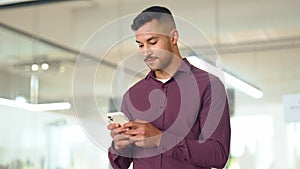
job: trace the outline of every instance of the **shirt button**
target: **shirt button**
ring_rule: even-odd
[[[165,106],[160,106],[160,109],[163,109],[164,107]]]

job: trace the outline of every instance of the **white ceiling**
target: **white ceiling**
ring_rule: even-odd
[[[98,59],[100,53],[113,47],[105,56],[106,60],[117,64],[135,52],[134,37],[130,36],[123,41],[113,45],[117,41],[129,30],[130,23],[117,22],[121,27],[112,27],[106,32],[102,31],[114,24],[113,20],[125,21],[124,16],[134,14],[147,7],[153,5],[153,1],[142,1],[138,0],[122,1],[115,0],[111,1],[91,0],[89,1],[74,1],[19,8],[0,9],[0,22],[22,31],[74,50],[75,52],[71,53],[20,35],[7,30],[0,27],[0,50],[1,82],[0,89],[8,91],[6,86],[10,86],[11,93],[6,92],[7,97],[13,97],[21,93],[28,94],[30,72],[27,72],[20,68],[16,69],[16,65],[31,63],[37,61],[51,60],[55,65],[63,65],[68,69],[62,73],[57,70],[38,73],[40,78],[40,99],[46,101],[72,99],[72,82],[75,63],[77,56],[76,52],[82,49]],[[202,31],[218,48],[224,69],[262,89],[264,93],[264,99],[256,100],[237,91],[236,98],[238,104],[248,104],[281,102],[283,94],[300,92],[300,55],[300,13],[298,9],[300,1],[296,0],[255,0],[251,1],[241,0],[204,1],[194,0],[190,2],[166,0],[159,3],[170,8],[178,20],[184,20]],[[115,68],[109,68],[104,66],[99,69],[96,75],[96,91],[98,96],[111,96],[111,81]],[[190,34],[182,29],[182,36],[187,37],[184,43],[196,49],[204,47],[193,41],[203,35]],[[84,68],[86,72],[92,74],[92,60],[78,66]],[[102,33],[98,40],[88,39],[98,30]],[[87,42],[90,46],[83,48]],[[82,93],[84,94],[84,85]]]

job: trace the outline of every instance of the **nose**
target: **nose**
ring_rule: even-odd
[[[146,46],[142,49],[142,54],[144,58],[145,58],[152,55],[153,53],[152,49],[150,48],[152,47]]]

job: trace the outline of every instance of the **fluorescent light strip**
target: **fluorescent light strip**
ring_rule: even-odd
[[[260,90],[254,87],[243,81],[228,73],[205,61],[196,56],[188,56],[187,58],[190,63],[196,67],[206,71],[215,75],[219,77],[221,81],[225,82],[235,88],[245,93],[250,96],[254,97],[255,98],[262,98],[263,96],[263,92]]]
[[[33,104],[18,102],[18,101],[1,98],[0,99],[0,105],[2,105],[16,108],[23,109],[29,111],[39,112],[46,111],[62,110],[66,110],[71,108],[71,104],[68,102],[53,103],[43,104]]]
[[[0,3],[0,5],[5,5],[14,4],[24,2],[36,1],[34,0],[1,0]]]
[[[263,96],[263,92],[260,90],[237,78],[230,74],[226,72],[224,72],[224,74],[225,82],[229,84],[235,88],[255,98],[262,98]]]

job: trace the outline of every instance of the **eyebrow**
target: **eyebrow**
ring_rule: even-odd
[[[153,36],[149,38],[145,41],[149,41],[148,42],[154,39],[157,39],[157,37]],[[137,40],[136,41],[136,42],[137,43],[142,43]]]

